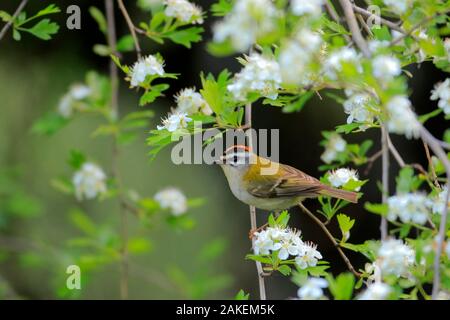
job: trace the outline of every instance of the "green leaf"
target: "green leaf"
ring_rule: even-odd
[[[49,135],[53,134],[59,130],[67,124],[69,120],[63,117],[55,112],[49,112],[35,122],[32,127],[31,130],[32,133]]]
[[[356,123],[349,123],[351,124],[347,124],[336,126],[336,132],[339,133],[343,133],[348,134],[352,132],[356,129],[359,128],[360,124]]]
[[[384,216],[386,216],[388,212],[388,209],[387,204],[378,204],[366,202],[364,206],[366,210],[372,213],[378,214]]]
[[[82,211],[78,209],[73,209],[69,214],[69,218],[73,225],[86,234],[92,236],[96,234],[97,232],[97,228],[94,222]]]
[[[97,8],[93,6],[92,6],[90,7],[89,8],[89,12],[90,14],[94,19],[97,23],[101,32],[103,32],[105,35],[107,32],[107,24],[106,19],[102,12]]]
[[[234,299],[235,300],[249,300],[250,293],[246,293],[241,289],[236,295]]]
[[[151,87],[150,91],[145,92],[141,97],[139,101],[139,105],[142,106],[154,102],[158,97],[162,95],[162,92],[168,89],[170,85],[166,84],[159,84]]]
[[[398,177],[396,179],[396,186],[397,184],[396,192],[399,193],[407,193],[412,189],[412,185],[414,180],[414,172],[413,168],[409,167],[405,167],[400,170]]]
[[[291,269],[288,265],[282,265],[278,267],[277,270],[278,271],[285,276],[289,276],[290,275],[292,270]]]
[[[21,34],[17,29],[13,29],[13,39],[17,41],[20,41],[21,39]]]
[[[342,234],[348,233],[352,228],[355,222],[355,220],[351,218],[344,214],[339,214],[335,217],[337,217],[338,223],[341,230]]]
[[[95,44],[93,47],[93,52],[98,55],[101,56],[108,56],[111,54],[111,50],[109,46],[102,44]]]
[[[306,103],[314,94],[314,93],[315,92],[311,91],[303,94],[296,100],[294,102],[287,105],[282,109],[284,113],[297,112],[301,111]]]
[[[39,11],[34,17],[38,17],[51,14],[58,13],[62,11],[54,4],[50,4],[45,8]]]
[[[122,52],[128,52],[133,51],[135,47],[134,44],[134,40],[132,36],[130,35],[125,35],[118,40],[116,48],[117,48],[117,51]]]
[[[12,20],[12,16],[8,13],[6,11],[2,11],[1,9],[0,14],[0,18],[2,21],[7,23],[8,22]]]
[[[174,42],[178,44],[180,44],[188,48],[191,48],[191,44],[194,43],[201,41],[202,38],[200,34],[205,30],[201,27],[191,27],[189,28],[180,30],[176,30],[166,34],[166,36]]]
[[[271,264],[272,262],[271,258],[266,257],[258,255],[251,254],[247,254],[245,258],[251,260],[256,261],[267,264]]]
[[[198,260],[203,263],[208,263],[213,261],[224,253],[228,245],[227,240],[223,238],[217,238],[212,241],[208,242],[207,244],[202,247],[198,255]]]
[[[283,210],[277,218],[275,224],[282,227],[287,227],[288,221],[289,223],[290,216],[287,210]]]
[[[27,29],[21,29],[23,30],[30,33],[39,38],[43,40],[49,40],[53,37],[51,35],[55,34],[58,32],[59,28],[58,24],[54,22],[51,22],[50,19],[43,19],[31,28]]]
[[[136,254],[140,254],[148,252],[152,249],[152,245],[150,241],[148,239],[144,238],[130,238],[128,242],[128,252]]]
[[[433,118],[442,113],[443,110],[439,108],[426,114],[422,115],[418,117],[419,121],[423,124],[430,119]]]
[[[231,10],[233,6],[233,2],[230,0],[219,0],[218,2],[213,4],[210,9],[210,10],[213,14],[213,16],[224,16],[231,11]]]
[[[329,283],[329,287],[330,291],[336,300],[350,300],[352,297],[355,280],[354,275],[350,273],[342,273],[335,278],[334,280],[330,274],[327,278]]]
[[[77,150],[72,150],[71,149],[70,154],[68,161],[69,165],[74,169],[80,169],[84,162],[85,164],[86,160],[86,157],[81,151]]]
[[[154,31],[165,21],[166,17],[164,11],[159,11],[161,12],[157,12],[152,18],[150,24],[150,29]]]

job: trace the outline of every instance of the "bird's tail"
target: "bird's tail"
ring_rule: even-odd
[[[357,203],[358,199],[358,194],[355,192],[344,190],[334,188],[327,186],[325,188],[320,191],[320,194],[348,201],[353,203]]]

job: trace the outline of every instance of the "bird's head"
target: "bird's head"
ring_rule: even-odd
[[[223,154],[216,163],[220,165],[224,170],[229,171],[244,171],[248,169],[250,165],[254,164],[256,162],[257,156],[251,151],[250,147],[243,145],[233,145],[225,150]]]

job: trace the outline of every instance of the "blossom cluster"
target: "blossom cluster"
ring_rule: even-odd
[[[353,181],[359,181],[358,176],[356,170],[344,168],[340,168],[338,169],[333,171],[329,174],[328,179],[332,186],[337,188],[340,187],[345,186],[348,182]],[[358,186],[355,191],[359,191],[360,186],[359,188]]]
[[[159,60],[156,56],[148,55],[149,56],[143,57],[136,62],[132,67],[130,71],[130,83],[131,87],[137,87],[143,84],[146,80],[148,76],[163,76],[164,74],[163,62]]]
[[[177,108],[176,110],[180,113],[186,113],[187,115],[191,115],[200,112],[206,115],[211,115],[213,112],[208,104],[203,97],[199,92],[195,91],[195,88],[185,88],[178,93],[175,97],[175,100],[177,104]]]
[[[187,200],[185,195],[177,188],[170,187],[160,191],[156,193],[154,197],[155,201],[159,204],[161,208],[170,210],[171,214],[175,216],[179,216],[183,214],[187,211]]]
[[[162,119],[162,125],[157,125],[157,130],[166,130],[170,132],[174,132],[178,130],[186,128],[188,124],[188,122],[192,121],[192,119],[188,117],[188,114],[184,112],[178,112],[176,111],[171,114],[169,114],[166,118]]]
[[[414,113],[412,109],[410,100],[406,96],[398,95],[390,99],[386,105],[389,116],[387,123],[387,127],[390,132],[400,134],[404,134],[408,139],[413,138],[417,138],[420,134],[420,124],[415,113]]]
[[[440,83],[436,84],[434,90],[432,91],[431,100],[439,100],[438,103],[438,107],[442,109],[446,115],[450,115],[450,78],[447,78],[446,80]]]
[[[298,290],[297,294],[298,294],[299,299],[304,300],[319,300],[324,298],[324,294],[323,289],[328,287],[328,283],[325,279],[321,278],[313,277],[309,277],[306,281]]]
[[[325,150],[322,154],[321,156],[321,160],[328,164],[332,162],[337,158],[338,154],[346,150],[347,143],[340,135],[336,133],[332,133],[328,139],[326,144],[325,146]]]
[[[381,271],[381,275],[394,275],[398,277],[402,276],[406,278],[409,274],[409,268],[414,264],[415,260],[415,251],[401,240],[395,239],[389,239],[382,242],[377,254],[377,258],[375,262]]]
[[[363,124],[359,128],[364,131],[367,127],[367,125],[373,123],[376,115],[379,111],[379,108],[376,107],[372,97],[368,93],[360,92],[355,92],[352,90],[346,90],[345,92],[348,98],[343,104],[345,113],[348,114],[347,120],[347,124],[354,122]]]
[[[81,101],[85,99],[91,95],[92,91],[90,87],[83,84],[75,84],[70,87],[68,92],[64,95],[61,98],[58,105],[58,112],[62,117],[67,118],[71,117],[76,108],[76,102]]]
[[[280,15],[280,12],[271,0],[237,0],[234,5],[231,12],[221,21],[214,26],[214,41],[221,43],[227,40],[230,40],[232,47],[239,52],[247,51],[257,40],[273,31],[276,27],[275,19]]]
[[[89,162],[85,162],[82,166],[73,176],[72,181],[75,191],[75,195],[78,200],[89,199],[93,199],[100,195],[104,194],[107,190],[106,181],[106,175],[100,167],[95,164]]]
[[[282,79],[284,83],[305,86],[311,84],[311,72],[309,69],[309,65],[313,59],[317,57],[323,41],[319,33],[306,28],[303,28],[296,32],[295,36],[286,42],[282,48],[278,58],[278,60],[280,67]]]
[[[201,24],[203,23],[202,10],[200,7],[186,0],[165,0],[166,7],[164,12],[166,16],[175,18],[180,21],[184,23],[192,23]]]
[[[414,223],[424,225],[427,221],[430,207],[432,203],[429,198],[425,195],[420,193],[407,193],[405,194],[401,194],[389,197],[387,202],[388,204],[388,212],[387,219],[391,221],[397,220],[397,218],[404,223]]]
[[[255,92],[265,97],[272,99],[276,99],[277,97],[281,82],[281,75],[278,63],[274,60],[265,57],[256,53],[254,53],[247,57],[244,68],[238,73],[235,76],[232,83],[227,86],[227,88],[232,94],[236,100],[245,101],[249,93]]]
[[[291,256],[295,257],[295,264],[301,269],[314,266],[316,265],[319,259],[323,259],[321,254],[317,249],[316,251],[317,246],[310,243],[303,242],[300,237],[300,232],[289,228],[273,227],[269,227],[262,231],[255,233],[255,238],[253,246],[254,252],[257,255],[268,255],[274,252],[278,252],[278,258],[282,260],[287,260]]]

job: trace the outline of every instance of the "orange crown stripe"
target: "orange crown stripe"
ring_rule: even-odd
[[[249,146],[241,145],[235,145],[231,146],[225,150],[225,153],[228,153],[229,151],[242,150],[249,152],[251,152],[251,148]]]

